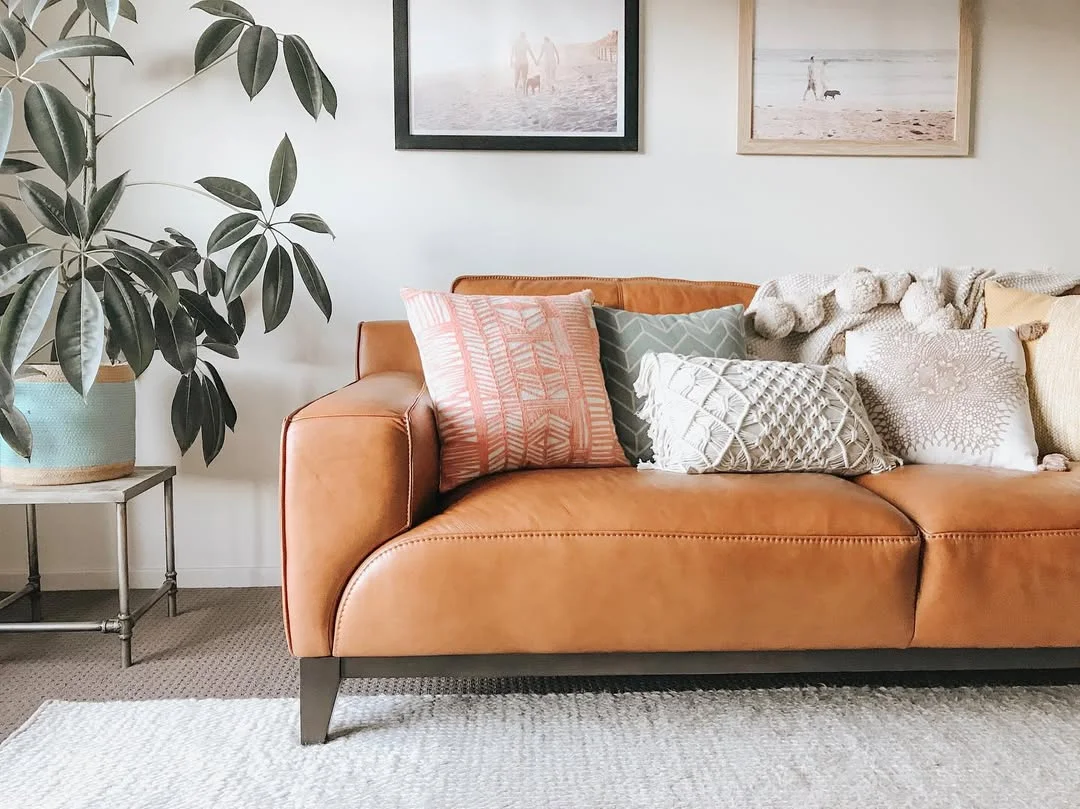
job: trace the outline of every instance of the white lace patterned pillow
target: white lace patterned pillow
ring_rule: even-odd
[[[875,426],[890,449],[912,463],[966,465],[1033,471],[1038,467],[1038,454],[1026,381],[1026,361],[1022,343],[1014,330],[1001,328],[984,330],[958,330],[935,334],[897,334],[848,332],[846,344],[847,365],[853,373]]]
[[[888,471],[901,463],[886,451],[868,416],[851,375],[841,368],[778,362],[710,359],[651,353],[646,355],[635,390],[644,402],[640,415],[649,425],[656,461],[644,467],[689,474],[721,472],[814,472],[850,476]]]

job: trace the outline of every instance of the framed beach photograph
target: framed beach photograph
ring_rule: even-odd
[[[569,151],[638,151],[639,134],[639,0],[394,0],[396,139],[398,149]]]
[[[740,0],[740,76],[739,153],[746,154],[919,156],[966,156],[970,155],[975,0]]]

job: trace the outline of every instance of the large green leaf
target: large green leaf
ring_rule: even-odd
[[[248,28],[240,38],[238,56],[238,69],[241,82],[250,99],[254,99],[259,92],[266,86],[274,71],[278,57],[278,40],[275,32],[268,27],[256,25]]]
[[[330,235],[336,237],[326,222],[320,216],[310,213],[296,213],[291,216],[289,222],[294,225],[303,229],[313,232]]]
[[[227,321],[213,306],[207,295],[185,289],[180,291],[182,304],[197,323],[202,326],[211,341],[232,345],[236,345],[239,339],[231,325]]]
[[[145,300],[121,273],[110,272],[106,274],[104,288],[104,308],[113,336],[121,349],[125,359],[137,377],[141,376],[152,362],[156,343],[156,333],[150,310]]]
[[[139,279],[144,285],[148,287],[163,305],[167,312],[171,314],[179,308],[179,292],[175,279],[161,264],[157,258],[146,252],[118,240],[108,239],[109,247],[125,271]]]
[[[231,302],[239,297],[255,279],[262,269],[267,257],[268,246],[264,237],[260,235],[250,238],[239,245],[234,252],[229,262],[223,291],[227,301]]]
[[[13,288],[36,270],[39,266],[41,257],[53,250],[49,246],[37,244],[21,244],[11,247],[7,247],[0,251],[0,297],[9,294]]]
[[[27,242],[27,235],[18,217],[6,203],[0,202],[0,245],[7,247],[22,245]]]
[[[203,269],[203,282],[208,295],[215,297],[221,293],[224,285],[225,273],[216,262],[208,258],[204,260]]]
[[[108,223],[117,209],[126,187],[127,171],[120,176],[100,187],[91,199],[88,208],[89,225],[90,237],[98,234]]]
[[[30,355],[51,314],[58,287],[59,271],[55,268],[37,270],[21,284],[13,296],[0,324],[0,360],[7,368],[12,370],[20,368]]]
[[[269,183],[271,199],[274,205],[279,207],[285,205],[291,197],[295,189],[298,171],[297,160],[294,148],[287,134],[278,146],[271,164],[269,179]]]
[[[24,53],[26,45],[26,36],[22,24],[12,17],[8,17],[0,20],[0,54],[9,60],[14,61]]]
[[[61,300],[58,311],[55,332],[57,357],[65,377],[73,388],[85,397],[95,383],[102,359],[105,342],[105,319],[101,302],[89,281],[84,277],[80,277],[79,281],[72,284]]]
[[[107,38],[96,36],[78,36],[59,40],[53,45],[41,51],[35,59],[35,64],[53,60],[87,57],[117,57],[124,58],[133,63],[131,56],[119,43]]]
[[[242,298],[237,298],[227,304],[228,321],[241,339],[246,329],[247,319],[246,308]]]
[[[215,228],[208,240],[207,247],[207,255],[211,254],[235,245],[249,235],[255,228],[259,221],[258,215],[249,213],[238,213],[229,216]]]
[[[262,302],[265,331],[268,333],[276,329],[285,320],[291,307],[294,287],[293,264],[286,249],[279,244],[270,254],[263,279]]]
[[[0,175],[7,176],[20,174],[42,169],[42,167],[25,160],[14,158],[4,158],[0,164]]]
[[[283,50],[287,67],[294,90],[302,105],[316,121],[323,109],[324,104],[321,71],[309,47],[302,38],[292,35],[285,35],[283,43]]]
[[[301,244],[293,244],[293,253],[297,269],[306,288],[328,321],[332,318],[332,301],[324,279],[314,260],[306,249]]]
[[[338,107],[338,98],[336,89],[324,71],[320,67],[320,76],[323,92],[323,104],[324,108],[331,117],[336,119]]]
[[[15,379],[11,372],[0,362],[0,409],[10,409],[14,407],[15,403]]]
[[[235,19],[223,19],[211,23],[201,36],[197,43],[194,56],[195,71],[199,72],[210,66],[227,53],[245,29],[244,23]]]
[[[134,23],[138,23],[137,9],[131,0],[120,0],[119,9],[119,16],[129,20]]]
[[[60,196],[43,184],[20,177],[18,180],[21,199],[28,210],[42,226],[53,232],[65,236],[70,235],[66,225],[64,212],[65,206],[64,200]]]
[[[119,13],[120,0],[83,0],[91,13],[96,20],[109,31],[113,29]]]
[[[203,396],[202,443],[204,461],[208,467],[216,459],[224,445],[225,437],[225,425],[223,411],[223,405],[219,391],[212,379],[202,378],[201,385]]]
[[[262,204],[257,194],[247,184],[228,178],[211,176],[200,179],[195,182],[212,195],[237,208],[254,211],[261,211]]]
[[[33,444],[32,430],[24,414],[12,405],[11,407],[0,408],[0,436],[8,446],[22,458],[29,460],[32,456]]]
[[[0,161],[6,156],[14,126],[15,112],[15,102],[13,94],[8,86],[4,86],[0,91]]]
[[[255,19],[243,6],[230,0],[202,0],[194,4],[191,8],[201,10],[214,16],[240,20],[254,25]]]
[[[237,422],[237,410],[216,367],[209,362],[203,361],[204,365],[209,372],[218,390],[223,406],[223,413],[225,424],[230,430],[234,430]]]
[[[87,142],[82,117],[69,99],[59,89],[44,83],[36,83],[27,91],[24,103],[24,111],[27,127],[34,143],[43,158],[52,170],[69,186],[78,178],[84,169],[87,155]]]
[[[69,232],[73,235],[80,244],[85,243],[89,235],[89,223],[87,211],[84,206],[69,193],[65,203],[65,223]]]
[[[203,341],[200,346],[232,359],[239,359],[239,352],[236,346],[224,343],[209,341]]]
[[[165,250],[159,258],[162,265],[170,275],[182,274],[193,286],[197,286],[198,280],[195,270],[203,260],[197,250],[182,245]]]
[[[171,419],[174,435],[183,455],[194,443],[202,426],[204,398],[201,381],[195,373],[188,373],[180,379],[171,405]]]
[[[194,322],[184,308],[179,307],[171,317],[159,300],[154,307],[153,313],[157,345],[167,362],[183,374],[190,374],[195,367],[197,356],[196,339]]]

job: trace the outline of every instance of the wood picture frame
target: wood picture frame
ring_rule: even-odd
[[[470,20],[463,10],[453,17],[455,0],[394,0],[395,124],[397,150],[639,151],[640,103],[640,0],[554,0],[547,13],[517,18]],[[415,28],[422,27],[420,39],[427,47],[423,63],[417,66],[412,44]]]
[[[957,4],[955,51],[951,32],[929,24],[922,29],[910,19],[898,25],[894,15],[911,14],[909,4],[883,0],[872,0],[851,13],[851,5],[837,4],[837,25],[822,25],[822,18],[799,20],[798,13],[829,15],[828,0],[800,4],[803,0],[740,0],[738,153],[746,155],[875,156],[967,157],[971,155],[973,86],[977,0],[925,0],[922,7],[950,17],[952,3]],[[876,32],[862,44],[854,33],[844,39],[844,13],[873,14],[876,2],[884,18],[874,27],[864,18],[851,29]],[[844,98],[843,82],[826,79],[826,67],[852,80],[857,89],[852,98]],[[943,107],[948,80],[955,81],[954,110]],[[923,47],[897,48],[910,28],[912,42]],[[911,82],[923,81],[924,103],[915,102],[922,90]],[[770,47],[763,47],[763,30],[768,32]],[[814,37],[824,40],[830,47],[818,48]],[[769,11],[767,21],[759,9],[765,2]],[[929,49],[926,42],[941,43],[941,47]],[[874,43],[888,40],[892,48]],[[783,97],[779,105],[765,103]],[[895,109],[888,106],[895,100],[901,104]],[[911,72],[924,74],[912,80]],[[804,85],[802,101],[797,96]]]

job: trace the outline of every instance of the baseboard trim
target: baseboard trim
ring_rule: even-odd
[[[200,588],[215,589],[249,587],[275,587],[281,584],[281,570],[276,567],[224,567],[220,568],[179,569],[178,580],[180,588]],[[45,591],[100,590],[117,589],[117,573],[113,570],[42,573],[42,586]],[[130,574],[132,586],[139,589],[154,589],[160,586],[164,578],[164,571],[155,568],[132,570]],[[26,571],[0,571],[0,592],[16,591],[26,584]]]

